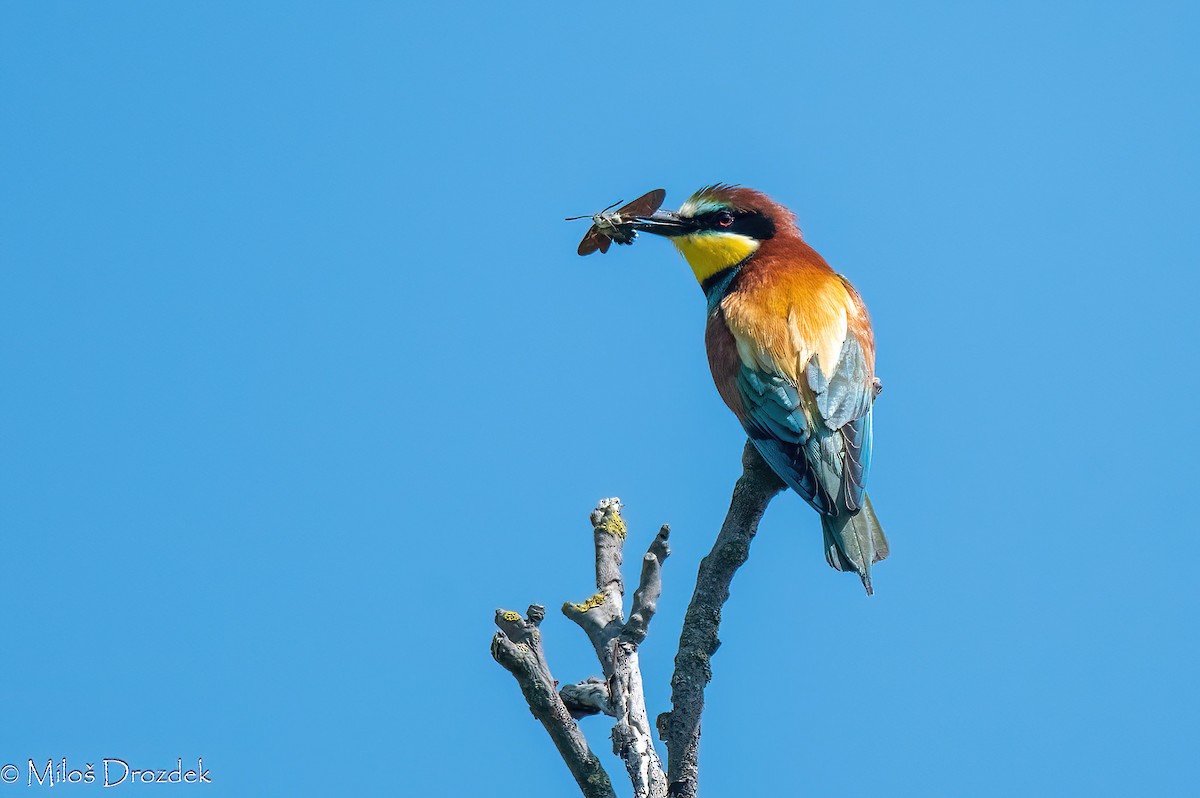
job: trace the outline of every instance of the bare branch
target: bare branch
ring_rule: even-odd
[[[516,612],[497,609],[495,621],[500,629],[493,638],[491,648],[493,658],[515,676],[532,713],[546,729],[586,798],[616,798],[609,776],[588,745],[586,739],[557,692],[542,649],[539,625],[544,616],[544,609],[539,605],[530,605],[526,621]]]
[[[606,680],[596,677],[590,677],[584,681],[574,684],[566,685],[560,689],[559,694],[571,715],[576,719],[597,714],[613,714],[610,701],[609,689]]]
[[[743,453],[743,473],[735,485],[729,510],[712,550],[701,563],[694,593],[685,616],[672,682],[672,710],[660,716],[657,725],[667,743],[669,759],[669,795],[673,798],[695,798],[698,787],[698,754],[701,716],[704,706],[704,690],[712,676],[710,660],[720,644],[718,634],[722,607],[729,597],[730,586],[737,569],[748,560],[749,548],[768,502],[785,487],[748,440]]]
[[[582,628],[588,636],[605,670],[606,677],[611,675],[611,641],[624,629],[623,609],[624,585],[621,573],[622,553],[627,527],[620,514],[621,504],[619,498],[601,499],[591,514],[595,551],[596,593],[581,602],[564,604],[562,609],[564,614]]]
[[[592,677],[555,693],[537,627],[545,615],[541,606],[531,605],[525,621],[515,612],[497,611],[496,622],[501,630],[493,639],[492,655],[516,677],[534,715],[544,724],[587,798],[616,798],[608,776],[589,748],[575,719],[604,713],[617,719],[612,732],[614,751],[625,763],[637,798],[695,798],[698,786],[698,752],[705,687],[712,677],[711,658],[720,644],[718,634],[721,615],[735,573],[746,561],[762,515],[772,498],[785,487],[748,440],[743,453],[743,473],[735,485],[729,510],[711,552],[701,562],[694,593],[684,620],[672,683],[672,710],[657,717],[657,732],[668,745],[669,767],[666,774],[652,742],[638,658],[638,646],[645,639],[662,591],[662,566],[669,553],[669,527],[663,526],[642,561],[642,570],[628,621],[623,614],[624,583],[620,569],[627,530],[618,499],[603,499],[592,513],[597,593],[580,602],[563,604],[563,613],[585,631],[603,668],[604,678]]]
[[[671,554],[667,542],[670,531],[669,526],[663,525],[644,558],[639,587],[635,592],[630,617],[622,634],[622,638],[638,645],[646,638],[649,623],[657,609],[657,603],[662,591],[661,575],[663,561]]]
[[[625,763],[632,782],[635,798],[664,798],[667,794],[667,781],[661,761],[655,749],[649,723],[636,644],[620,639],[615,644],[614,673],[610,683],[613,687],[613,704],[620,717],[612,732],[614,751]]]
[[[604,591],[615,590],[619,608],[623,594],[623,580],[621,572],[622,558],[622,550],[627,533],[627,526],[620,513],[622,504],[618,498],[601,499],[590,515],[595,534],[596,556],[596,585],[599,590]]]
[[[669,527],[662,528],[643,561],[642,577],[634,599],[634,616],[625,624],[622,604],[624,584],[620,570],[627,527],[620,513],[621,503],[616,498],[602,500],[591,514],[595,546],[597,593],[583,602],[564,604],[563,613],[583,629],[591,642],[603,669],[608,689],[608,713],[618,719],[613,731],[614,752],[626,763],[636,798],[661,798],[666,795],[666,775],[654,746],[646,709],[637,648],[646,635],[646,629],[661,591],[661,567],[669,552],[667,545]]]

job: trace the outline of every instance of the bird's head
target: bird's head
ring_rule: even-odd
[[[746,260],[757,252],[762,243],[779,235],[799,235],[792,213],[762,193],[748,188],[719,184],[700,189],[682,204],[678,212],[658,211],[634,224],[634,229],[669,237],[687,261],[701,285],[727,269]]]

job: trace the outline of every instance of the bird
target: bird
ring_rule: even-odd
[[[875,339],[866,306],[850,281],[838,273],[804,240],[793,212],[756,189],[720,183],[700,188],[675,212],[660,210],[634,220],[633,229],[669,238],[688,263],[707,300],[705,343],[712,376],[720,397],[741,423],[754,447],[777,476],[820,514],[825,558],[835,570],[857,573],[868,595],[872,595],[871,566],[889,556],[889,545],[865,489],[872,453],[872,406],[883,385],[875,374]]]

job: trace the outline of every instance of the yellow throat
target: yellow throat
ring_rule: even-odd
[[[698,282],[702,284],[712,276],[723,270],[740,262],[755,252],[759,246],[759,242],[751,237],[734,233],[705,232],[684,236],[672,237],[672,241],[689,264]]]

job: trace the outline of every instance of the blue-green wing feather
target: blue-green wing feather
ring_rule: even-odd
[[[797,387],[782,376],[768,373],[743,365],[738,373],[736,381],[743,408],[742,422],[752,442],[766,461],[781,478],[819,512],[826,514],[835,512],[835,495],[826,486],[829,480],[819,457],[813,457],[820,444],[808,428]]]
[[[819,364],[819,357],[814,355],[805,368],[805,378],[816,396],[817,407],[826,426],[834,430],[839,430],[850,422],[864,417],[870,409],[874,394],[871,371],[865,354],[857,338],[851,334],[846,337],[831,377],[826,380]]]
[[[872,439],[871,409],[875,393],[871,372],[861,346],[855,336],[849,334],[844,342],[832,375],[826,379],[819,365],[819,356],[812,357],[805,370],[805,378],[815,397],[815,403],[825,429],[837,434],[837,458],[839,466],[838,507],[855,514],[862,506],[865,482],[870,463]]]
[[[865,481],[870,461],[872,430],[870,411],[874,393],[866,357],[853,335],[846,338],[837,365],[827,380],[814,356],[803,373],[815,405],[816,429],[810,429],[804,413],[800,389],[784,377],[743,365],[736,378],[743,406],[743,424],[757,448],[778,475],[822,514],[856,513],[862,506]]]

